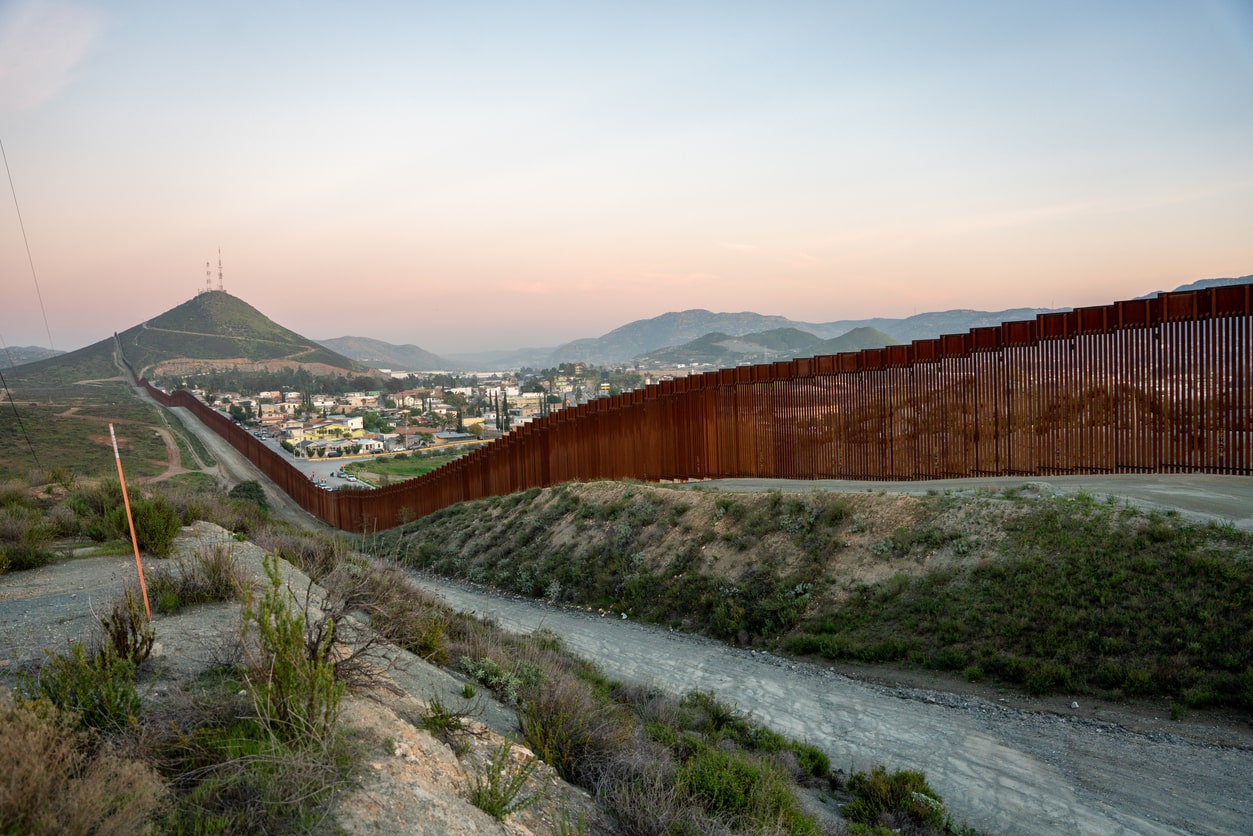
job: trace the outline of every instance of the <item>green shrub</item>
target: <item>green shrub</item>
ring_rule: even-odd
[[[506,704],[516,705],[521,701],[523,688],[539,684],[540,670],[532,663],[524,662],[516,663],[513,668],[506,669],[489,656],[475,659],[464,655],[461,659],[461,668],[465,673],[490,689]]]
[[[252,537],[254,543],[297,567],[316,582],[320,582],[346,560],[349,552],[346,542],[342,536],[319,533],[293,532],[271,526],[255,532]]]
[[[158,496],[151,498],[139,498],[132,501],[131,506],[137,544],[141,550],[150,554],[163,557],[169,555],[181,526],[181,519],[179,513],[170,502],[163,497]]]
[[[877,825],[886,817],[898,822],[903,818],[913,828],[945,829],[947,825],[947,817],[940,797],[927,783],[924,772],[901,770],[889,774],[882,765],[875,765],[870,773],[857,771],[849,779],[847,789],[855,798],[843,807],[844,817],[851,821],[868,825]]]
[[[388,641],[435,665],[446,665],[449,660],[447,644],[448,615],[446,609],[433,597],[415,585],[397,567],[344,562],[325,579],[335,603],[331,606],[345,612],[364,612],[368,615],[371,628]]]
[[[621,709],[598,698],[589,684],[568,675],[556,675],[531,688],[517,709],[520,730],[524,738],[540,758],[553,767],[567,781],[586,786],[592,781],[591,767],[604,761],[608,754],[617,750],[632,736],[634,727],[629,718]]]
[[[9,504],[0,507],[0,569],[22,570],[34,568],[47,563],[55,556],[50,546],[56,534],[56,528],[39,509],[19,504]]]
[[[75,713],[83,727],[110,733],[126,728],[139,717],[141,702],[134,683],[135,665],[127,659],[118,657],[111,644],[105,644],[98,653],[89,655],[81,643],[75,642],[70,647],[67,655],[48,654],[33,684],[27,683],[26,689],[33,696],[43,697],[60,710]]]
[[[820,833],[816,823],[800,811],[788,780],[778,766],[752,759],[744,754],[704,747],[678,769],[677,783],[683,792],[711,813],[727,819],[738,829],[755,832],[782,826],[792,834]]]
[[[419,725],[448,745],[458,754],[464,754],[467,748],[463,739],[466,733],[464,722],[468,716],[468,712],[454,710],[445,705],[438,697],[433,695],[427,702],[426,713],[419,719]]]
[[[125,538],[129,538],[129,528],[126,521],[124,502],[120,483],[115,480],[102,480],[98,485],[87,487],[69,496],[66,503],[83,521],[83,531],[93,540],[100,541]]]
[[[180,556],[172,567],[160,566],[148,576],[147,585],[151,601],[158,612],[171,613],[195,604],[230,600],[241,593],[243,586],[233,545],[216,543],[200,547],[196,554],[190,557]]]
[[[263,510],[268,510],[268,505],[264,491],[260,483],[255,480],[249,480],[238,483],[228,494],[228,498],[251,502]]]
[[[824,778],[830,774],[831,769],[829,756],[821,750],[814,746],[797,742],[790,742],[789,747],[796,757],[799,767],[803,773],[815,778]]]
[[[508,814],[522,810],[534,804],[540,799],[536,796],[521,795],[526,783],[537,767],[537,760],[532,758],[515,768],[510,768],[509,763],[512,746],[506,741],[497,749],[480,774],[476,775],[470,795],[471,802],[477,807],[502,822]]]
[[[247,590],[244,600],[244,636],[249,658],[249,687],[257,712],[280,738],[290,743],[305,741],[328,741],[336,736],[340,701],[345,686],[336,680],[329,652],[333,642],[334,624],[329,624],[320,643],[310,649],[306,641],[306,623],[303,613],[295,607],[294,597],[283,585],[276,555],[265,555],[263,565],[268,581],[259,598]]]

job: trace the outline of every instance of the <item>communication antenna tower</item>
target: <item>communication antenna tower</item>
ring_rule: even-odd
[[[204,289],[200,292],[205,293],[210,292],[212,288],[211,281],[211,265],[209,261],[206,261],[205,273],[206,277]]]
[[[218,279],[218,291],[224,291],[223,280],[223,272],[222,267],[221,252],[219,247]]]

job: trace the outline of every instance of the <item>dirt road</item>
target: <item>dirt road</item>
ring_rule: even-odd
[[[573,651],[599,662],[612,677],[651,684],[679,694],[692,689],[711,691],[783,733],[823,747],[837,768],[863,769],[881,761],[891,768],[922,768],[957,819],[988,833],[1097,834],[1248,833],[1253,817],[1253,736],[1245,735],[1239,745],[1216,746],[1183,735],[1134,733],[1080,711],[1069,717],[1024,710],[1002,703],[914,689],[887,688],[852,680],[825,669],[629,621],[495,597],[423,576],[418,581],[459,609],[494,619],[506,629],[527,633],[543,626],[561,636]]]
[[[217,463],[214,468],[207,468],[206,472],[213,474],[222,488],[227,490],[242,481],[255,480],[262,485],[271,513],[298,525],[326,530],[327,526],[305,510],[281,490],[254,465],[225,440],[203,424],[187,408],[173,407],[167,410],[179,419],[188,430],[199,437]]]
[[[682,487],[699,487],[737,492],[825,490],[835,492],[883,492],[922,495],[930,493],[992,491],[1032,485],[1045,487],[1056,494],[1072,495],[1082,492],[1095,496],[1110,497],[1147,509],[1175,510],[1193,518],[1231,524],[1245,530],[1253,530],[1253,477],[1197,474],[1110,474],[1110,475],[998,477],[893,482],[834,480],[724,479],[685,483]]]

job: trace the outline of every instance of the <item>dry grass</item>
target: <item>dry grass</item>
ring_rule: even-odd
[[[194,604],[231,600],[239,596],[246,582],[232,544],[216,543],[201,546],[190,556],[181,555],[168,564],[161,565],[148,576],[148,589],[150,598],[159,612],[170,613]]]
[[[139,834],[153,832],[155,819],[161,809],[167,791],[154,770],[140,762],[119,757],[105,747],[93,748],[89,734],[78,730],[75,721],[44,701],[16,701],[7,693],[0,697],[0,762],[7,764],[0,774],[0,832],[27,834]]]

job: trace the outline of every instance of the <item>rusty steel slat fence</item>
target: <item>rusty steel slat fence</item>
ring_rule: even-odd
[[[634,478],[649,481],[736,477],[820,479],[916,480],[986,475],[1045,475],[1091,473],[1182,472],[1253,475],[1253,284],[1175,293],[1053,314],[899,346],[702,373],[568,408],[527,424],[424,477],[369,491],[328,492],[232,421],[184,391],[168,394],[142,381],[163,405],[186,407],[228,441],[311,514],[343,530],[365,532],[390,527],[458,502],[573,481]]]

